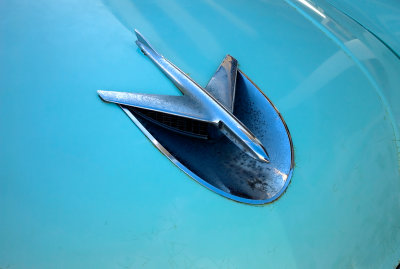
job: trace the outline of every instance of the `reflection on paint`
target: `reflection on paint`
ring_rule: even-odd
[[[309,2],[305,0],[298,0],[300,3],[307,7],[315,13],[319,15],[320,16],[325,19],[326,17],[325,15]]]

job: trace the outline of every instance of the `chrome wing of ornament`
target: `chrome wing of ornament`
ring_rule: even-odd
[[[260,141],[242,122],[233,115],[238,67],[237,60],[231,56],[227,55],[205,88],[200,86],[177,67],[154,50],[139,32],[135,30],[137,38],[136,43],[143,53],[151,59],[182,93],[182,96],[170,96],[98,90],[99,95],[104,101],[138,109],[138,113],[168,129],[179,130],[183,134],[205,138],[212,138],[224,135],[240,149],[258,161],[269,163],[268,153]],[[211,132],[209,125],[214,127]]]

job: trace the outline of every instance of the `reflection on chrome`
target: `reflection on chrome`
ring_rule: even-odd
[[[286,182],[286,181],[288,177],[288,175],[282,172],[275,168],[274,167],[274,172],[277,174],[281,175],[284,182]]]
[[[288,129],[280,114],[270,101],[250,79],[237,68],[237,60],[228,54],[204,89],[183,72],[153,49],[140,33],[135,31],[137,38],[136,43],[144,54],[150,58],[184,95],[178,96],[134,93],[98,90],[98,93],[102,100],[120,105],[123,110],[161,152],[167,156],[173,163],[198,182],[219,194],[236,201],[251,204],[265,204],[273,201],[282,195],[289,183],[294,164],[293,146]]]

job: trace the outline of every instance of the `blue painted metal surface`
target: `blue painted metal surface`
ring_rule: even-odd
[[[173,1],[163,2],[103,1],[0,1],[0,44],[0,266],[14,268],[185,268],[321,268],[326,267],[393,268],[400,258],[400,185],[398,145],[399,111],[399,61],[390,50],[362,28],[321,1],[310,7],[299,1],[212,1],[199,2]],[[116,107],[108,106],[96,99],[96,90],[102,88],[133,89],[158,89],[148,93],[176,94],[177,90],[137,51],[132,41],[134,27],[140,29],[159,45],[159,49],[203,86],[225,54],[230,53],[240,59],[241,67],[274,102],[290,127],[296,154],[296,169],[286,195],[271,205],[255,207],[234,203],[198,186],[160,154]]]
[[[384,1],[374,0],[355,0],[351,1],[337,0],[327,0],[333,6],[349,16],[362,26],[380,39],[390,48],[394,50],[397,55],[400,55],[400,22],[399,18],[400,10],[400,2],[396,0],[388,0]]]

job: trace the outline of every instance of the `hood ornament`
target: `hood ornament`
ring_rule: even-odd
[[[136,43],[143,53],[150,58],[184,95],[180,96],[158,95],[98,90],[98,94],[104,101],[118,104],[159,149],[172,161],[189,175],[200,183],[226,197],[241,202],[253,204],[264,204],[277,199],[283,192],[289,183],[294,163],[292,142],[287,128],[280,114],[266,97],[238,68],[238,61],[228,54],[204,89],[187,75],[157,52],[152,47],[136,29]]]

